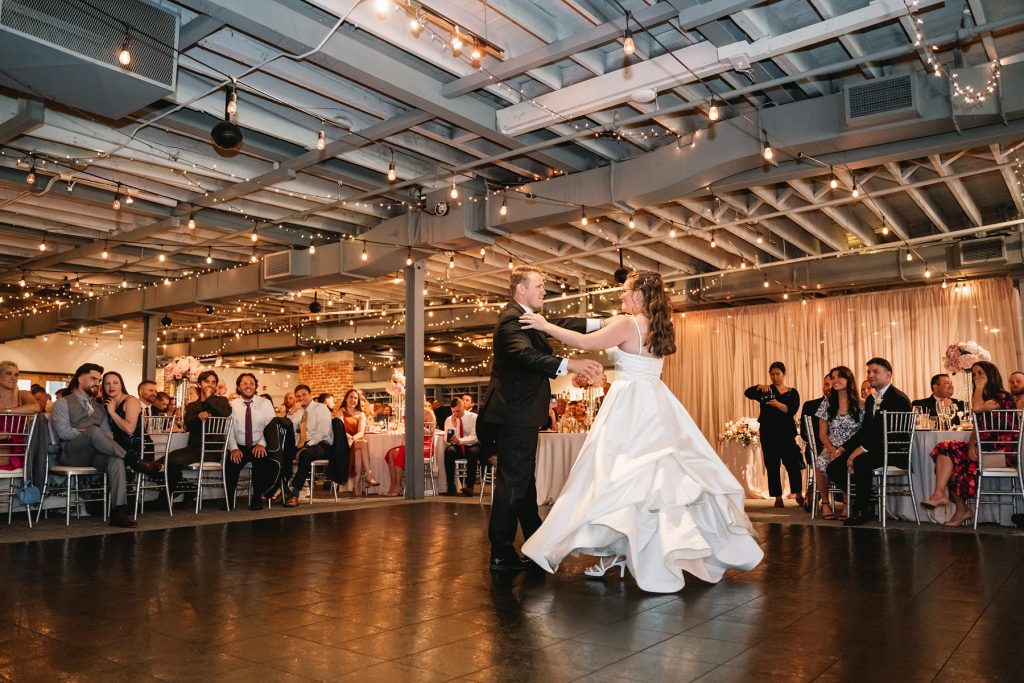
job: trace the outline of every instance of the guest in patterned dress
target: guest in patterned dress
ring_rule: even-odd
[[[837,456],[836,447],[845,443],[860,429],[863,419],[863,410],[857,388],[857,383],[852,371],[843,365],[830,370],[831,388],[814,415],[822,420],[819,423],[819,436],[823,446],[817,454],[814,470],[818,490],[821,494],[821,517],[826,520],[837,519],[827,498],[829,482],[826,472],[827,467]]]
[[[968,441],[949,440],[938,443],[930,454],[935,462],[936,482],[932,496],[921,503],[924,508],[933,508],[947,504],[951,498],[957,509],[952,518],[946,522],[946,526],[958,526],[971,520],[974,514],[968,506],[968,500],[976,496],[978,469],[978,447],[973,433]],[[974,384],[972,399],[972,410],[980,428],[984,425],[983,413],[995,410],[1012,410],[1016,408],[1012,395],[1004,389],[1000,373],[993,363],[982,361],[973,365],[971,371]],[[1006,451],[1005,466],[1016,467],[1016,457],[1008,454],[1016,450],[1016,443],[1010,434],[1000,435],[1000,440],[1006,439],[1005,444],[991,444],[988,448]],[[994,433],[980,432],[982,442],[987,442],[996,438]]]

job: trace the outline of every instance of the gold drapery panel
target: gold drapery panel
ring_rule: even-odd
[[[675,316],[677,353],[666,359],[663,379],[688,409],[698,426],[713,444],[726,420],[757,415],[759,407],[742,396],[743,389],[755,383],[768,383],[767,366],[778,359],[787,366],[787,384],[798,388],[803,402],[820,394],[822,377],[832,366],[847,365],[862,382],[867,359],[881,355],[894,365],[893,383],[914,399],[930,395],[930,376],[943,371],[942,356],[949,343],[974,340],[988,350],[1004,378],[1017,368],[1017,351],[1021,346],[1019,322],[1020,301],[1009,277],[970,282],[965,292],[939,285],[813,300],[702,311]],[[962,392],[960,378],[954,378],[958,397]]]

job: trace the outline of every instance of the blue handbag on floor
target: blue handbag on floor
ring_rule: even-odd
[[[18,500],[23,506],[36,505],[41,502],[41,492],[39,488],[31,483],[20,488],[18,495]]]

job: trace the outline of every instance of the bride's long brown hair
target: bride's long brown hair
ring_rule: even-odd
[[[649,317],[650,323],[646,344],[654,356],[662,357],[674,354],[676,350],[671,304],[660,274],[652,271],[639,271],[630,275],[627,282],[632,289],[641,293],[643,298],[643,313]]]

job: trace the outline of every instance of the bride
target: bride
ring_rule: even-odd
[[[523,553],[552,574],[567,554],[598,555],[599,563],[585,570],[588,576],[601,576],[617,567],[621,578],[627,567],[641,589],[653,592],[676,592],[684,587],[683,570],[707,582],[719,582],[728,568],[753,569],[764,557],[743,507],[743,490],[681,404],[660,379],[663,358],[676,352],[670,303],[659,273],[638,271],[628,278],[620,295],[623,314],[611,317],[600,330],[585,335],[549,324],[539,313],[526,313],[520,319],[525,329],[537,329],[568,345],[584,350],[608,349],[618,374],[608,393],[562,491],[540,529],[523,545]]]

